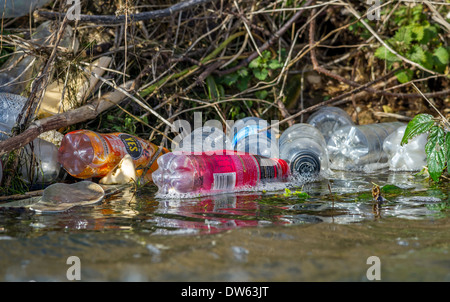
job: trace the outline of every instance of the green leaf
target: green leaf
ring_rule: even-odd
[[[413,25],[411,28],[413,40],[417,41],[421,41],[423,39],[425,31],[424,26],[418,25]]]
[[[424,50],[420,47],[420,46],[416,45],[412,47],[409,53],[409,58],[413,61],[417,63],[421,63],[427,60],[426,59],[426,58]]]
[[[275,59],[271,60],[270,60],[268,64],[268,68],[272,69],[273,70],[283,67],[283,64],[277,60]]]
[[[434,123],[433,116],[428,114],[417,114],[408,124],[401,142],[401,146],[409,142],[408,141],[416,136],[426,132],[430,130],[433,127]]]
[[[400,27],[397,31],[394,36],[394,40],[400,42],[402,42],[408,45],[409,44],[412,42],[413,38],[413,33],[410,27]]]
[[[250,80],[250,79],[249,75],[248,77],[244,77],[239,79],[236,84],[236,86],[241,92],[247,89],[248,88],[248,84]]]
[[[261,57],[259,57],[253,60],[249,63],[248,67],[253,69],[258,68],[261,66]]]
[[[262,69],[253,69],[253,73],[256,78],[262,81],[266,80],[266,79],[268,75],[268,70],[264,68]]]
[[[447,154],[447,149],[445,143],[445,132],[440,126],[434,126],[430,129],[430,133],[428,137],[428,141],[425,147],[425,151],[427,155],[427,159],[428,171],[431,177],[434,181],[438,182],[441,175],[445,167],[446,160]]]
[[[433,56],[437,65],[448,65],[449,63],[449,53],[446,48],[441,46],[434,51]]]
[[[255,96],[259,99],[264,99],[266,98],[268,94],[267,90],[260,90],[262,91],[257,91],[255,92]]]
[[[247,77],[249,75],[248,70],[247,68],[242,68],[238,70],[237,73],[239,76],[240,77]]]
[[[424,33],[423,37],[419,42],[422,44],[428,44],[429,41],[437,37],[438,35],[438,33],[437,28],[431,25],[426,25],[428,26],[424,27]]]
[[[398,72],[395,74],[397,78],[400,83],[405,83],[411,81],[413,77],[413,71],[408,69],[409,70],[405,70]]]
[[[450,157],[450,132],[447,132],[446,135],[445,139],[445,143],[447,154],[447,171],[450,175],[450,169],[449,165]]]
[[[228,86],[231,86],[237,82],[238,78],[239,77],[237,73],[230,73],[232,74],[228,74],[221,78],[222,83],[223,83]]]
[[[378,58],[383,59],[389,62],[400,62],[401,60],[393,53],[388,50],[385,46],[380,46],[375,52],[375,56]]]

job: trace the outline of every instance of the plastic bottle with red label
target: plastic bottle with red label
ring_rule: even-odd
[[[66,171],[74,177],[82,179],[93,178],[100,178],[106,176],[121,160],[127,153],[132,157],[138,176],[142,175],[144,169],[148,167],[159,148],[152,143],[132,135],[124,133],[116,133],[102,134],[87,130],[78,130],[66,134],[61,143],[58,153],[58,160]],[[151,179],[148,175],[157,169],[156,159],[146,174],[146,179]],[[166,148],[160,151],[160,155],[169,152]]]
[[[205,152],[197,154],[191,152],[177,151],[163,155],[158,160],[158,168],[153,174],[153,180],[159,189],[158,193],[162,194],[181,193],[191,193],[203,195],[233,191],[248,188],[252,188],[264,182],[279,182],[288,180],[290,173],[289,166],[284,160],[265,157],[237,151],[224,150],[219,154],[215,151]]]

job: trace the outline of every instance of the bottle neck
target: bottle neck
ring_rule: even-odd
[[[291,170],[294,173],[304,176],[317,176],[320,172],[321,166],[320,161],[316,153],[306,150],[302,150],[297,153],[293,158],[290,164]]]

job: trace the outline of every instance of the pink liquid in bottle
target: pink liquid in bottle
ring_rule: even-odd
[[[212,151],[195,154],[190,152],[178,151],[165,154],[158,159],[158,169],[153,174],[153,180],[159,189],[158,193],[166,194],[171,193],[193,193],[202,195],[206,194],[227,192],[248,187],[253,187],[263,182],[271,182],[287,180],[290,174],[289,166],[284,160],[278,159],[273,159],[238,151],[222,150],[222,152]]]

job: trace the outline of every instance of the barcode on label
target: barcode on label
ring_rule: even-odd
[[[211,189],[216,190],[232,189],[235,187],[236,181],[236,174],[237,173],[234,172],[230,173],[217,173],[213,174],[214,179],[213,188]]]

